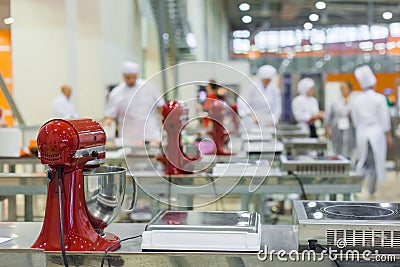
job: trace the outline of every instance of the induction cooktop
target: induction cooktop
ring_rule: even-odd
[[[330,246],[337,246],[338,242],[348,247],[367,248],[374,247],[399,250],[400,246],[400,203],[377,202],[329,201],[294,201],[293,215],[295,232],[300,247],[308,245],[308,239],[316,239],[322,244]]]
[[[287,154],[295,155],[302,154],[308,154],[311,152],[315,152],[322,153],[327,150],[327,142],[326,140],[322,140],[315,138],[283,138],[282,141],[283,142],[286,153]]]
[[[379,203],[359,202],[354,203],[340,202],[336,203],[328,202],[309,202],[307,203],[303,203],[304,208],[308,219],[318,219],[322,220],[324,219],[347,220],[400,220],[399,209],[399,205],[396,203]]]
[[[335,155],[317,156],[315,157],[307,155],[281,155],[280,158],[282,171],[287,172],[292,172],[297,174],[308,175],[324,175],[328,176],[347,175],[349,174],[350,166],[350,161],[342,155]]]

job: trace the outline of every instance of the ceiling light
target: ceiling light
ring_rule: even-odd
[[[386,44],[384,43],[378,43],[374,45],[375,50],[385,50],[386,48]]]
[[[242,11],[246,11],[250,10],[250,5],[247,3],[243,3],[239,5],[239,9]]]
[[[393,50],[392,49],[396,48],[396,43],[394,42],[389,42],[386,44],[386,48],[389,50]]]
[[[382,16],[385,20],[389,20],[392,19],[393,15],[393,13],[388,11],[387,11],[383,13]]]
[[[322,48],[324,48],[322,44],[313,44],[312,46],[312,50],[315,51],[320,51],[324,49]]]
[[[309,20],[313,22],[320,20],[319,19],[319,15],[314,13],[309,15]]]
[[[312,49],[311,45],[304,45],[303,47],[303,51],[306,52],[311,52],[312,50]]]
[[[4,23],[8,25],[14,23],[14,18],[10,17],[5,19],[4,18]]]
[[[246,16],[243,16],[241,20],[243,21],[241,22],[248,24],[246,23],[251,23],[252,21],[252,17],[248,15],[244,15]]]
[[[326,3],[322,1],[319,1],[315,3],[315,7],[318,9],[325,9],[326,7]]]
[[[236,38],[249,38],[250,36],[250,31],[246,30],[237,30],[233,32],[233,37]]]
[[[303,27],[305,28],[303,29],[310,30],[313,28],[313,24],[309,22],[305,22],[307,23],[304,23]]]
[[[359,47],[360,49],[365,51],[369,51],[373,50],[374,43],[370,41],[364,41],[366,42],[361,42],[359,43]]]
[[[195,33],[188,32],[186,35],[186,41],[189,47],[191,48],[195,48],[197,45],[197,40],[195,35],[193,34]]]
[[[397,23],[392,23],[389,25],[390,31],[390,35],[393,37],[400,37],[400,22],[395,22]]]

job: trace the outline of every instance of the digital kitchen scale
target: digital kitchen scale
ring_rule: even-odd
[[[315,151],[321,153],[322,153],[327,150],[327,141],[316,138],[283,138],[282,141],[284,145],[285,150],[287,154],[293,154],[291,155],[300,154],[307,154],[311,151]]]
[[[242,140],[245,142],[256,142],[271,141],[274,139],[273,134],[275,131],[275,129],[271,127],[272,128],[253,128],[248,131],[245,131],[242,135]]]
[[[343,249],[377,249],[381,252],[400,250],[400,203],[357,202],[317,201],[294,201],[293,217],[294,231],[300,250],[304,249],[308,249],[308,240],[315,239],[322,245]]]
[[[275,133],[276,138],[280,139],[285,138],[302,138],[307,137],[309,136],[309,132],[305,130],[301,129],[295,130],[283,130],[277,129]]]
[[[270,165],[269,161],[265,160],[254,162],[248,162],[244,163],[242,162],[220,163],[215,164],[212,169],[212,175],[215,176],[239,176],[237,177],[246,176],[265,176],[269,173],[270,169]]]
[[[284,150],[284,146],[282,142],[273,140],[274,141],[269,141],[251,142],[245,143],[243,144],[244,148],[244,149],[248,154],[252,154],[273,153],[280,153]]]
[[[142,250],[173,251],[229,251],[252,252],[259,252],[261,241],[261,224],[259,214],[255,212],[241,211],[236,212],[208,211],[161,211],[150,221],[142,235]]]

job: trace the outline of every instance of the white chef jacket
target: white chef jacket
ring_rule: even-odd
[[[119,124],[119,133],[122,134],[123,144],[126,146],[142,145],[146,141],[161,141],[161,129],[157,117],[157,107],[162,107],[165,103],[160,92],[149,82],[142,79],[138,79],[133,87],[128,87],[125,82],[121,83],[111,91],[106,107],[105,116],[117,119]]]
[[[356,131],[356,136],[358,157],[357,170],[358,171],[362,172],[368,152],[368,141],[371,145],[374,157],[374,163],[378,181],[383,182],[386,177],[386,169],[385,165],[387,146],[385,133],[391,129],[389,109],[387,105],[385,97],[371,89],[369,89],[355,96],[351,103],[351,115]]]
[[[248,87],[242,92],[238,98],[237,102],[238,108],[238,112],[240,117],[244,118],[254,112],[259,122],[260,127],[272,126],[278,123],[282,110],[282,105],[281,94],[279,88],[270,82],[265,89],[261,82],[261,81],[257,81],[253,84]]]
[[[318,102],[316,98],[312,96],[302,95],[297,95],[292,101],[291,106],[293,115],[298,124],[301,128],[302,130],[309,131],[309,122],[313,115],[317,114],[319,111],[319,106]]]
[[[63,94],[61,94],[54,100],[53,105],[53,112],[55,117],[60,118],[67,119],[74,118],[78,118],[79,114],[76,112],[75,107],[71,100]]]

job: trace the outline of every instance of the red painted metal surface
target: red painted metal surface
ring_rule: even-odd
[[[182,106],[183,105],[176,101],[167,101],[163,108],[162,115],[163,113],[163,125],[164,129],[167,133],[167,146],[162,156],[157,157],[158,160],[165,164],[165,169],[164,173],[168,175],[175,175],[192,173],[192,171],[188,170],[187,165],[191,162],[196,160],[199,158],[193,158],[186,155],[183,151],[181,141],[181,132],[184,127],[186,122],[188,118],[188,109]]]
[[[213,140],[216,148],[215,155],[231,155],[234,153],[229,152],[224,149],[229,140],[229,134],[223,125],[224,119],[224,113],[225,105],[222,101],[218,100],[213,100],[211,106],[209,110],[209,117],[211,121],[212,128],[209,134]]]
[[[65,248],[66,251],[103,251],[113,244],[112,250],[117,250],[120,246],[118,237],[111,234],[99,235],[95,229],[101,229],[107,226],[104,222],[90,221],[86,206],[84,192],[84,182],[83,169],[85,163],[94,159],[94,156],[89,155],[78,158],[74,158],[75,152],[81,149],[105,145],[106,139],[106,135],[100,124],[90,119],[84,119],[68,120],[56,119],[48,122],[41,127],[38,136],[38,147],[40,154],[40,159],[43,164],[49,164],[50,170],[55,176],[48,184],[48,188],[46,208],[44,220],[41,232],[32,247],[39,248],[49,251],[61,251],[59,218],[57,169],[62,167],[61,189],[62,187],[62,207]],[[95,158],[104,158],[106,153],[101,153]],[[91,223],[95,223],[94,227]]]
[[[103,251],[113,244],[116,244],[112,250],[118,249],[121,245],[117,244],[119,240],[117,236],[110,234],[105,237],[100,236],[95,230],[91,224],[87,215],[84,194],[83,174],[81,169],[64,169],[62,181],[62,198],[63,220],[65,247],[65,251]],[[49,182],[45,215],[42,229],[32,248],[39,248],[48,251],[61,251],[59,220],[58,201],[58,189],[57,180],[56,178]]]

